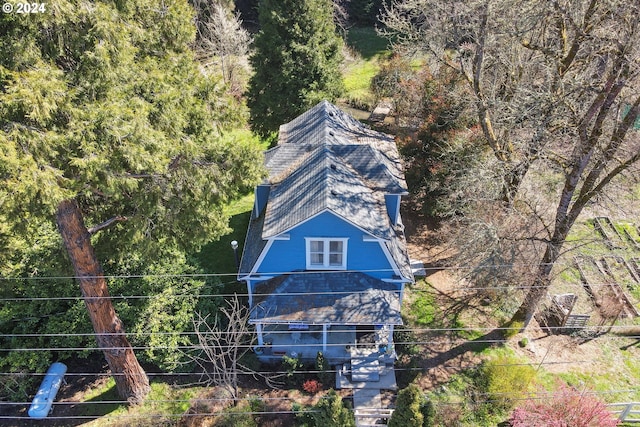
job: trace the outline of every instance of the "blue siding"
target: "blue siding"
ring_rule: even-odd
[[[347,249],[347,270],[363,271],[376,278],[390,278],[394,275],[392,268],[383,251],[377,241],[369,242],[363,241],[364,232],[330,212],[325,212],[289,231],[290,240],[274,240],[271,248],[259,267],[258,272],[264,274],[268,274],[306,270],[306,252],[305,237],[335,238],[348,238]],[[388,271],[371,272],[366,270],[379,270],[384,269]]]
[[[399,219],[398,217],[399,211],[400,195],[385,195],[385,200],[387,212],[393,224],[397,224]]]

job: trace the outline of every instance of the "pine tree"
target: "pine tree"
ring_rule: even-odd
[[[248,104],[250,108],[252,128],[260,135],[266,136],[278,130],[280,125],[287,122],[318,102],[324,99],[332,101],[342,93],[342,82],[339,66],[342,60],[342,42],[337,34],[333,19],[333,9],[331,0],[265,0],[260,3],[259,18],[261,29],[255,40],[254,47],[255,51],[250,60],[255,73],[250,80],[248,94]]]
[[[0,240],[7,245],[0,257],[7,259],[39,239],[44,223],[56,223],[80,286],[101,348],[110,365],[121,397],[133,401],[142,400],[148,389],[148,381],[126,339],[123,327],[111,303],[98,258],[111,262],[131,258],[153,259],[172,248],[191,249],[226,232],[228,223],[221,206],[231,197],[254,184],[259,175],[258,150],[241,141],[222,141],[221,130],[242,121],[237,104],[224,96],[217,82],[204,77],[199,71],[189,47],[194,40],[193,11],[184,1],[141,0],[122,2],[76,0],[47,3],[48,12],[25,17],[15,14],[0,14],[0,102],[0,203]]]

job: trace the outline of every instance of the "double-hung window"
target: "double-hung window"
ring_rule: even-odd
[[[324,269],[346,269],[347,238],[306,238],[306,259],[307,269],[311,270]]]

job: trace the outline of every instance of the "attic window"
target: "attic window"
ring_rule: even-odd
[[[337,166],[336,165],[332,163],[330,166],[330,167],[332,170],[336,170],[337,168]]]
[[[346,270],[346,260],[347,238],[305,238],[306,242],[306,262],[308,270]]]
[[[329,131],[329,135],[331,136],[335,136],[335,133],[333,131]]]
[[[337,196],[338,194],[338,192],[337,191],[332,189],[331,192],[331,193],[333,196]]]

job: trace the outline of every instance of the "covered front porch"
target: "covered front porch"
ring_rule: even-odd
[[[364,350],[377,354],[385,364],[396,359],[393,344],[393,326],[402,324],[400,313],[400,295],[402,291],[397,284],[385,282],[362,273],[352,272],[339,272],[315,273],[297,273],[277,277],[260,284],[256,290],[250,321],[256,328],[258,343],[255,350],[261,361],[279,361],[285,354],[307,361],[314,360],[320,350],[331,365],[351,360],[353,351]]]
[[[285,355],[298,358],[304,361],[314,361],[319,351],[323,353],[328,362],[333,365],[346,362],[352,358],[354,354],[365,351],[371,354],[376,354],[382,362],[389,363],[396,359],[393,343],[393,325],[365,326],[343,325],[306,325],[296,324],[288,325],[278,324],[262,325],[258,324],[256,327],[258,331],[258,345],[255,350],[259,358],[264,361],[278,361]]]

